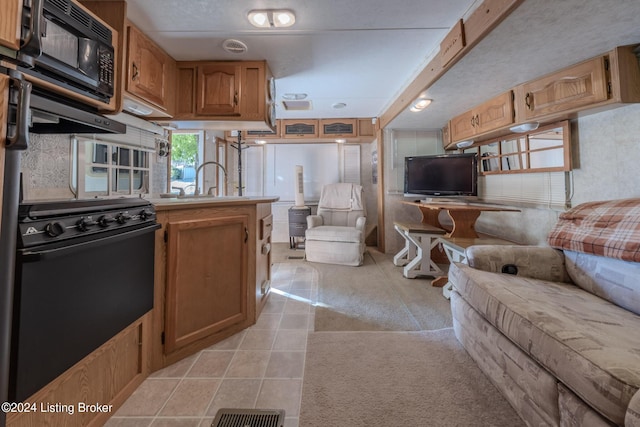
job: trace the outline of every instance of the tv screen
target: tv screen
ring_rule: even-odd
[[[477,180],[478,170],[476,154],[464,153],[466,154],[452,154],[405,157],[405,168],[404,191],[405,195],[453,196],[477,196]]]

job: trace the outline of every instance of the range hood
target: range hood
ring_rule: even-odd
[[[112,119],[81,108],[58,102],[50,98],[38,95],[34,91],[30,98],[30,108],[31,116],[29,132],[49,134],[84,133],[126,133],[126,125]]]

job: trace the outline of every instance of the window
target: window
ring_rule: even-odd
[[[151,174],[150,157],[154,150],[129,146],[93,139],[75,137],[77,156],[77,177],[74,181],[76,191],[79,198],[102,196],[117,196],[149,193],[149,181]]]

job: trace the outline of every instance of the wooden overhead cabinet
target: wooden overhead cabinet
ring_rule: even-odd
[[[164,110],[168,110],[169,102],[169,96],[173,82],[173,69],[176,65],[174,60],[134,26],[128,26],[127,71],[125,90],[130,93]]]
[[[20,46],[20,30],[22,7],[22,0],[3,0],[0,6],[0,45],[8,48],[12,50],[18,50]]]
[[[318,119],[284,119],[281,121],[282,125],[282,137],[286,139],[309,138],[318,138],[319,134]]]
[[[608,53],[523,84],[515,88],[517,114],[519,123],[534,120],[539,121],[566,118],[569,114],[613,104],[633,102],[640,102],[640,67],[632,46],[617,47]]]
[[[464,140],[483,136],[489,134],[493,131],[503,128],[514,123],[514,114],[513,95],[512,91],[508,91],[452,119],[449,124],[449,134],[452,142],[458,142]]]
[[[320,119],[320,138],[352,138],[358,136],[357,129],[358,128],[356,119]]]
[[[274,127],[275,122],[269,86],[272,75],[265,61],[199,61],[195,62],[177,62],[177,105],[175,119],[180,120],[242,121],[248,123],[263,124],[265,129]],[[257,130],[261,126],[257,126],[252,128]]]

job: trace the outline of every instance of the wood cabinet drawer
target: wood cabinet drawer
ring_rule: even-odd
[[[268,215],[268,216],[261,219],[260,222],[260,237],[259,235],[260,240],[262,240],[268,238],[271,234],[273,227],[273,215]]]

